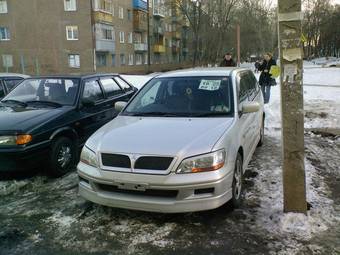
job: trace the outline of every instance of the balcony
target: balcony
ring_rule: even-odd
[[[157,53],[165,53],[166,49],[165,51],[165,46],[163,45],[154,45],[154,52]]]
[[[179,39],[181,38],[181,33],[177,31],[174,31],[172,36],[174,37],[172,38]]]
[[[105,12],[97,11],[95,11],[93,15],[94,17],[95,22],[103,22],[112,23],[113,21],[113,15],[109,13]]]
[[[133,8],[136,9],[145,10],[146,12],[147,8],[147,2],[142,0],[133,0]]]
[[[96,41],[96,51],[103,52],[107,52],[114,53],[115,51],[115,41],[110,40],[98,39]]]
[[[134,50],[137,52],[143,52],[148,51],[148,45],[144,43],[135,43],[134,46]]]
[[[147,14],[145,12],[137,10],[134,10],[133,22],[134,30],[137,31],[147,31],[147,20],[146,16]]]
[[[157,7],[155,6],[153,10],[153,14],[154,16],[159,18],[163,18],[165,17],[165,13],[163,8],[161,7]]]

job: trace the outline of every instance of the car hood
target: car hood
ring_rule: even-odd
[[[54,117],[56,117],[65,112],[64,107],[56,108],[38,108],[24,107],[6,106],[0,104],[0,132],[7,131],[14,131],[29,132],[34,128],[39,126],[43,124],[47,121]]]
[[[196,155],[206,153],[211,151],[216,143],[233,122],[233,118],[188,118],[136,117],[118,116],[118,117],[100,129],[87,141],[86,146],[97,152],[137,154],[150,155],[185,156]]]

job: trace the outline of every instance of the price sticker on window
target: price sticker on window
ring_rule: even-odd
[[[199,88],[201,90],[205,90],[214,91],[219,90],[219,89],[221,85],[221,80],[201,80]]]

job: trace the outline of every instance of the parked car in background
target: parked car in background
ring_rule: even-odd
[[[0,100],[6,95],[19,83],[24,79],[29,78],[29,76],[27,75],[12,73],[0,73]]]
[[[121,102],[116,104],[117,111],[123,109],[119,116],[92,135],[83,148],[78,166],[79,182],[79,192],[82,197],[95,203],[113,207],[170,213],[207,210],[216,208],[231,200],[236,208],[241,202],[243,185],[242,181],[244,172],[257,146],[263,144],[264,132],[264,117],[262,92],[254,75],[250,70],[237,68],[209,68],[176,71],[159,75],[146,84],[129,103]]]
[[[1,101],[0,106],[0,171],[26,171],[43,166],[47,167],[49,175],[58,176],[64,174],[77,163],[79,149],[84,144],[88,137],[99,128],[114,118],[118,113],[114,107],[117,100],[126,102],[135,94],[136,89],[117,74],[97,74],[99,75],[75,76],[58,76],[29,78],[22,82]]]

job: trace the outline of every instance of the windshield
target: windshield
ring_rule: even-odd
[[[79,83],[79,79],[56,79],[51,78],[47,79],[30,79],[26,80],[21,83],[1,101],[4,102],[19,102],[27,104],[32,103],[48,104],[65,105],[73,105],[75,101],[78,91]]]
[[[229,77],[185,77],[181,78],[156,78],[150,81],[130,103],[122,115],[139,116],[145,116],[192,117],[229,116],[233,116],[233,96],[232,87],[230,83]]]

